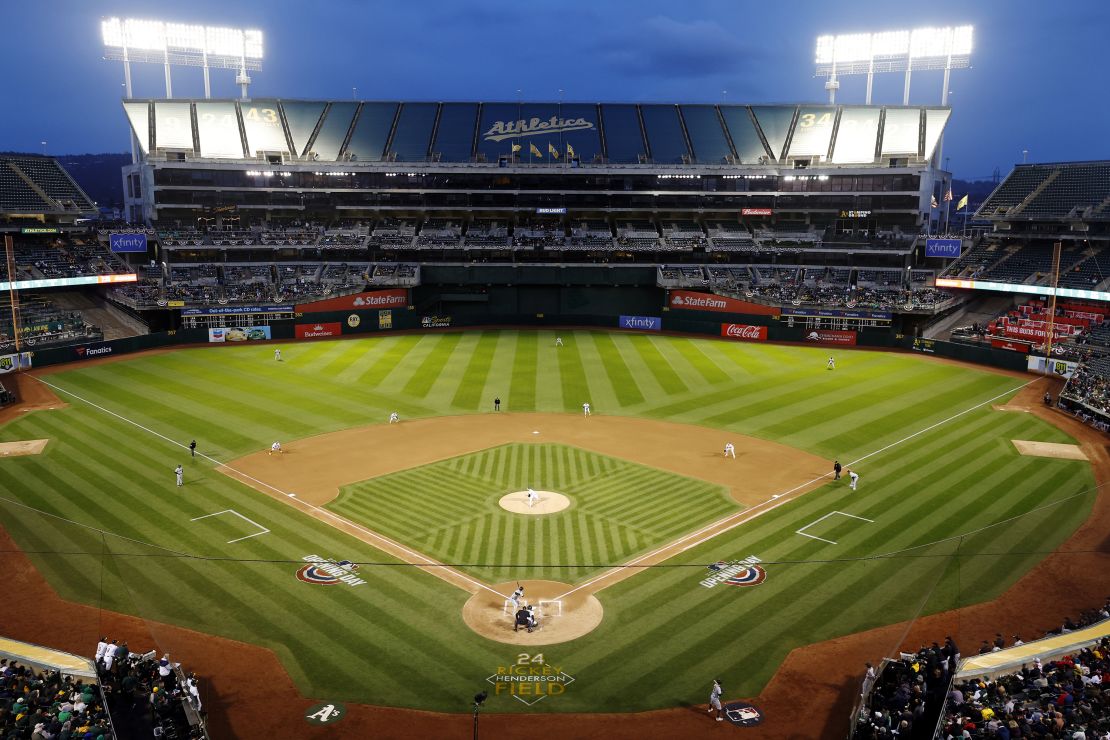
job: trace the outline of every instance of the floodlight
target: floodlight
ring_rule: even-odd
[[[908,53],[910,41],[910,33],[906,31],[894,31],[871,34],[871,49],[873,57],[901,56]]]

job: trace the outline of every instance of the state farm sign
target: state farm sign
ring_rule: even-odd
[[[299,324],[295,326],[295,335],[297,339],[323,338],[337,336],[341,335],[341,326],[339,322],[325,322],[327,323],[305,324]]]
[[[781,315],[781,308],[753,303],[715,294],[680,290],[673,290],[669,292],[668,305],[671,309],[697,310],[741,314],[766,315]]]
[[[302,313],[308,312],[347,311],[361,309],[379,309],[401,307],[408,306],[408,290],[403,288],[365,292],[296,305],[296,311]]]
[[[768,327],[759,325],[731,324],[721,324],[721,336],[728,338],[747,341],[766,341],[768,334]]]

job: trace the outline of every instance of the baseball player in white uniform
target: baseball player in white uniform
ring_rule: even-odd
[[[282,358],[280,349],[275,349],[274,351],[274,355],[275,361],[282,361]]]
[[[176,482],[176,486],[179,487],[183,486],[183,468],[180,464],[175,468]]]
[[[827,363],[827,369],[830,370],[834,370],[835,368],[835,362],[834,357],[830,356]]]
[[[399,423],[399,414],[396,412],[392,412],[389,417],[389,424]]]
[[[527,503],[529,508],[533,507],[534,503],[538,502],[540,497],[536,491],[530,488],[529,487],[527,495]]]
[[[587,417],[591,415],[591,409],[590,404],[587,402],[583,403],[583,407],[584,415]]]
[[[108,647],[107,637],[102,637],[97,645],[95,656],[95,662],[99,667],[102,663]]]
[[[736,458],[735,449],[733,443],[729,442],[724,446],[724,457],[731,457],[734,459]]]
[[[269,454],[273,455],[272,454],[276,453],[283,454],[283,450],[279,441],[274,441],[271,446]]]
[[[717,712],[716,721],[723,721],[723,709],[720,699],[722,692],[722,688],[718,679],[714,679],[709,701],[710,701],[710,707],[707,713]]]
[[[859,478],[859,475],[850,469],[847,470],[850,481],[849,485],[851,490],[857,490],[857,486]]]
[[[559,347],[563,346],[563,341],[561,337],[556,337],[555,344],[555,346]]]
[[[509,599],[512,604],[514,615],[520,608],[520,601],[524,593],[524,587],[518,584],[517,589],[512,594]]]

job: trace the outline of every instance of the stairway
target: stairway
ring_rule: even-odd
[[[1007,215],[1013,215],[1020,214],[1028,204],[1032,202],[1040,193],[1060,175],[1061,169],[1055,169],[1017,205],[1008,210]]]
[[[981,297],[974,298],[963,305],[960,309],[924,329],[923,336],[930,339],[949,339],[952,330],[957,327],[968,326],[974,323],[985,325],[996,318],[1010,308],[1014,303],[1014,296],[989,295]]]

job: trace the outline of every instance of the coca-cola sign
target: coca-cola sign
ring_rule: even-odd
[[[727,323],[729,324],[721,324],[721,336],[728,338],[746,341],[766,341],[768,334],[768,328],[765,326],[761,326]]]

